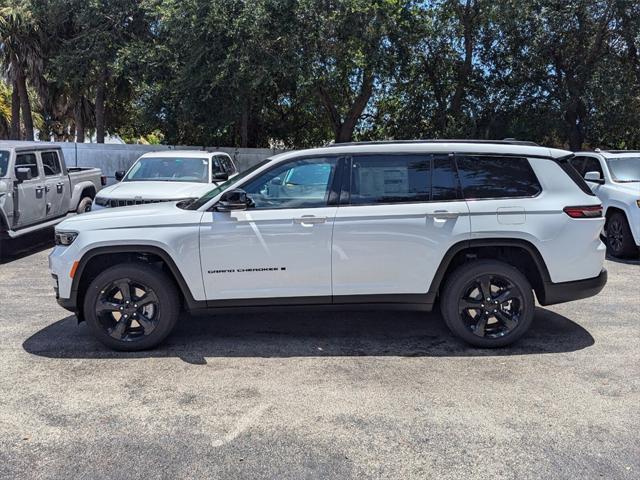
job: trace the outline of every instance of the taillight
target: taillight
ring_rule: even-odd
[[[107,184],[107,178],[106,176],[102,176],[100,177],[101,181],[101,184],[102,186],[106,186]]]
[[[595,218],[602,217],[603,209],[601,205],[596,206],[575,206],[565,207],[563,210],[566,214],[573,218]]]

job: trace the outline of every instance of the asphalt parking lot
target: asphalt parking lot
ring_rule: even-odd
[[[0,268],[0,478],[151,479],[155,478],[286,479],[321,478],[392,478],[396,479],[459,478],[640,478],[640,262],[607,262],[610,283],[598,297],[538,310],[531,333],[514,347],[490,351],[469,348],[450,335],[437,315],[406,312],[297,312],[186,318],[161,349],[128,355],[107,350],[89,336],[87,329],[56,304],[47,267],[49,236],[29,241],[36,247],[25,249],[25,241],[5,253]]]

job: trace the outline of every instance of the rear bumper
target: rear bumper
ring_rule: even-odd
[[[540,304],[544,306],[567,302],[587,298],[598,294],[604,287],[607,281],[608,275],[606,269],[602,269],[601,273],[596,277],[583,280],[557,283],[545,282],[543,295],[538,299]]]

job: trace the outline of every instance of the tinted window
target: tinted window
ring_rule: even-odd
[[[392,156],[372,155],[372,156],[353,157],[351,172],[351,187],[350,204],[400,203],[429,201],[431,180],[430,175],[430,156]]]
[[[591,171],[595,171],[600,173],[601,178],[603,178],[603,172],[600,163],[596,158],[592,157],[582,157],[578,156],[573,158],[570,162],[572,166],[573,166],[583,178],[586,174],[586,173]]]
[[[223,167],[224,171],[231,175],[235,173],[236,173],[236,171],[233,163],[229,157],[223,156],[219,156],[221,157],[218,157]]]
[[[33,153],[29,153],[27,154],[23,154],[17,155],[16,160],[16,167],[26,168],[30,168],[32,177],[36,179],[39,175],[36,159],[36,155]]]
[[[53,176],[61,174],[61,168],[57,153],[55,152],[42,152],[41,157],[45,176]]]
[[[596,196],[595,195],[585,181],[576,168],[573,164],[577,157],[562,157],[554,160],[561,168],[571,179],[580,189],[584,193],[592,196]],[[580,162],[576,162],[577,165]]]
[[[518,197],[528,197],[536,195],[541,191],[541,187],[527,159],[523,158],[500,157],[496,156],[461,156],[457,158],[458,171],[465,198],[474,199]]]
[[[431,200],[438,201],[453,200],[459,198],[459,186],[455,165],[453,159],[447,156],[434,156],[432,166],[432,177]]]
[[[333,158],[314,158],[298,160],[280,165],[259,176],[242,187],[255,204],[252,208],[263,209],[303,208],[327,206],[331,185],[336,168],[337,160]]]
[[[8,166],[10,155],[8,151],[0,151],[0,177],[2,177],[6,176],[8,168]]]

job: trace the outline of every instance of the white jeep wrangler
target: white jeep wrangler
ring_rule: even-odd
[[[607,246],[611,255],[622,258],[638,256],[640,245],[640,151],[607,151],[598,149],[593,152],[581,152],[576,154],[571,163],[584,178],[603,205],[606,221],[604,231]]]
[[[569,163],[572,153],[518,142],[418,141],[348,144],[280,154],[257,165],[212,190],[198,200],[134,206],[123,209],[106,209],[65,221],[56,230],[56,246],[49,258],[59,304],[83,318],[100,341],[115,349],[136,350],[154,347],[171,332],[183,307],[192,312],[211,312],[248,307],[301,306],[342,308],[356,304],[375,308],[404,307],[430,310],[437,302],[449,328],[466,342],[483,347],[505,346],[523,336],[534,316],[534,291],[540,304],[547,305],[593,296],[603,289],[607,276],[603,266],[605,248],[599,237],[604,223],[601,204]]]

